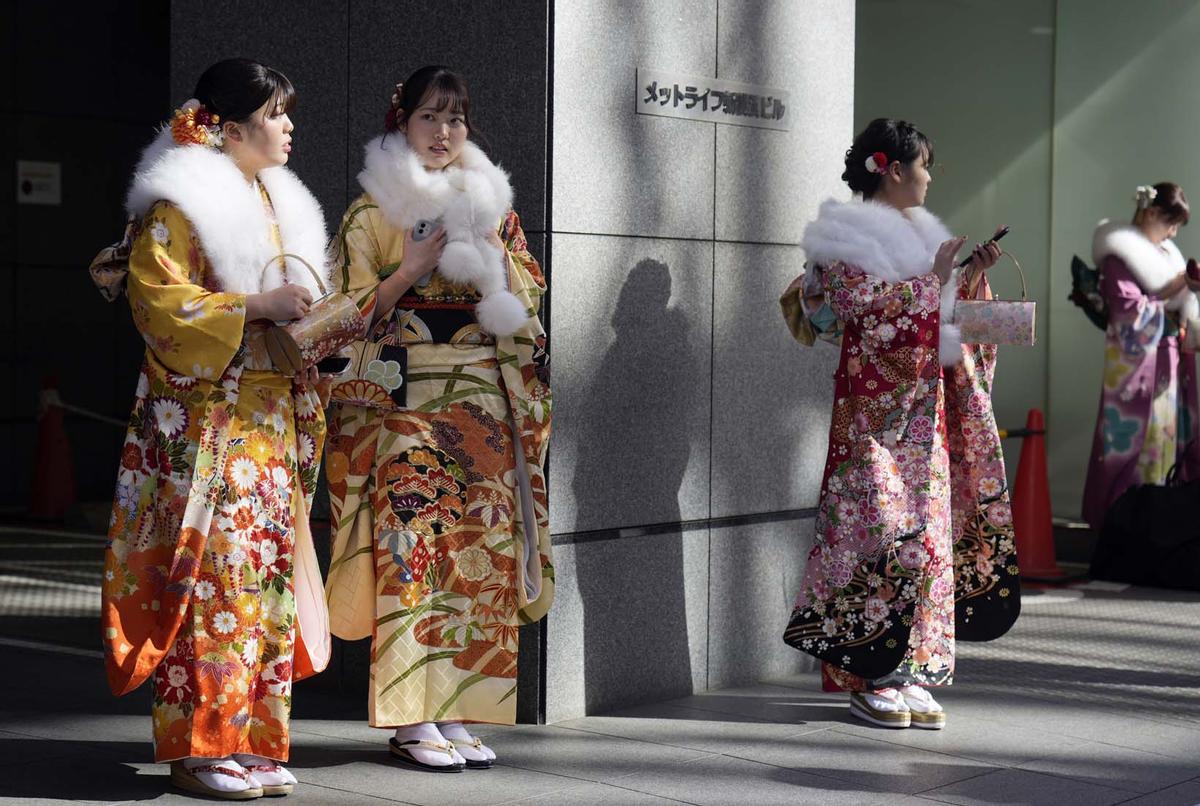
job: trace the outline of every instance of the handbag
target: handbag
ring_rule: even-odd
[[[330,394],[331,402],[385,410],[397,410],[407,408],[406,396],[408,371],[407,348],[394,344],[359,339],[355,341],[351,348],[350,364],[346,371],[334,379]]]
[[[322,296],[313,302],[308,313],[298,319],[270,327],[264,335],[268,353],[277,370],[286,376],[292,377],[330,357],[364,335],[367,326],[357,306],[350,297],[342,293],[329,291],[319,274],[303,257],[290,253],[283,253],[270,259],[263,267],[264,274],[273,262],[283,260],[286,275],[286,258],[294,258],[306,267],[321,290]]]
[[[824,291],[821,286],[819,270],[805,264],[800,275],[788,286],[779,299],[782,314],[793,338],[806,346],[812,346],[818,339],[839,345],[844,327],[825,299]]]
[[[1002,253],[1014,263],[1021,279],[1022,295],[1021,300],[992,300],[956,299],[952,322],[959,327],[962,342],[968,344],[986,344],[1031,346],[1035,344],[1035,302],[1028,299],[1026,280],[1020,265],[1013,255],[1007,251]]]

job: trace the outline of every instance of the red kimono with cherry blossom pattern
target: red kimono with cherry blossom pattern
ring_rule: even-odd
[[[990,396],[996,354],[995,345],[961,345],[954,325],[941,321],[956,297],[968,294],[968,284],[957,277],[945,289],[932,271],[933,253],[950,235],[936,218],[919,207],[902,212],[876,202],[828,202],[805,234],[805,250],[821,277],[826,300],[844,327],[828,450],[817,514],[816,535],[785,641],[821,659],[826,687],[859,690],[898,685],[947,685],[953,676],[956,634],[967,640],[989,640],[1005,633],[1019,612],[1019,591],[1005,471]],[[982,277],[970,290],[979,296],[989,293]]]

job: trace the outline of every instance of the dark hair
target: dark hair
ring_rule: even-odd
[[[888,162],[910,163],[925,156],[928,167],[934,164],[934,153],[931,141],[913,125],[905,121],[886,118],[877,118],[870,123],[854,140],[845,157],[845,169],[841,177],[854,192],[861,193],[864,198],[871,198],[878,189],[883,175],[869,172],[865,161],[874,153],[881,152],[886,155]]]
[[[390,133],[399,131],[401,125],[428,99],[434,100],[436,111],[441,112],[449,106],[453,112],[461,114],[469,133],[476,134],[470,115],[470,99],[466,81],[462,75],[448,67],[439,65],[427,65],[416,70],[405,80],[393,97],[391,106],[385,118],[385,132]]]
[[[1160,182],[1152,186],[1157,194],[1148,207],[1159,209],[1162,220],[1169,225],[1176,224],[1187,225],[1190,217],[1190,209],[1187,199],[1181,186],[1172,182]],[[1141,216],[1143,210],[1139,209],[1135,215],[1135,221]]]
[[[192,94],[208,111],[219,116],[222,123],[229,122],[241,123],[247,121],[255,111],[272,99],[288,113],[295,107],[296,93],[290,80],[280,72],[250,59],[233,58],[217,62],[203,72]]]

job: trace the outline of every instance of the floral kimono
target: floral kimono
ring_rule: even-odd
[[[1008,492],[990,395],[996,353],[994,345],[961,345],[956,328],[942,318],[957,296],[988,293],[985,279],[969,284],[956,278],[944,288],[932,270],[934,252],[950,235],[936,218],[920,207],[902,212],[871,201],[827,202],[805,233],[803,245],[822,282],[826,301],[843,326],[829,446],[817,514],[816,537],[784,641],[822,660],[825,688],[859,690],[908,685],[948,685],[953,676],[956,630],[967,640],[990,640],[1006,632],[1017,616],[1019,598]]]
[[[1161,289],[1184,271],[1185,261],[1172,240],[1155,246],[1136,227],[1103,222],[1099,225],[1093,240],[1093,257],[1101,276],[1101,290],[1108,312],[1104,373],[1100,405],[1084,491],[1083,516],[1093,528],[1099,529],[1111,504],[1130,486],[1164,483],[1171,468],[1179,462],[1182,480],[1200,478],[1200,442],[1196,441],[1197,399],[1195,358],[1193,352],[1180,350],[1180,323],[1191,329],[1200,327],[1200,311],[1195,294],[1186,288],[1169,298],[1160,296]]]
[[[245,295],[276,287],[285,281],[278,266],[264,275],[260,267],[286,250],[323,265],[323,215],[311,194],[283,167],[263,171],[252,188],[229,158],[203,145],[173,146],[167,131],[143,155],[128,198],[131,246],[125,287],[135,322],[147,345],[120,464],[102,587],[102,630],[109,683],[115,694],[126,694],[153,677],[153,731],[156,761],[248,753],[279,760],[288,759],[291,681],[325,667],[329,652],[327,619],[308,517],[325,429],[322,402],[316,390],[293,382],[272,370],[259,327],[245,323]],[[303,274],[288,275],[292,282],[306,282]]]
[[[375,319],[378,283],[400,265],[406,231],[431,229],[421,222],[442,222],[449,240],[438,268],[405,292],[393,311],[380,314],[364,350],[376,350],[361,376],[334,386],[335,413],[327,463],[335,536],[327,591],[333,633],[349,640],[372,635],[369,713],[372,727],[395,727],[430,721],[514,723],[519,625],[542,618],[554,595],[544,470],[551,408],[545,336],[536,315],[546,284],[513,211],[507,177],[470,143],[456,164],[441,171],[427,172],[399,134],[369,142],[360,181],[367,193],[349,206],[338,237],[334,273],[368,319]]]

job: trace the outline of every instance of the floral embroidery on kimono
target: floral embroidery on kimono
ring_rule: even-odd
[[[1188,329],[1200,329],[1200,308],[1193,293],[1186,288],[1167,300],[1157,293],[1184,269],[1184,258],[1169,239],[1157,248],[1135,228],[1102,222],[1095,235],[1093,255],[1101,274],[1100,290],[1107,305],[1109,321],[1105,336],[1105,361],[1100,404],[1084,491],[1083,516],[1093,527],[1099,529],[1110,506],[1130,487],[1145,484],[1163,484],[1178,461],[1181,481],[1200,477],[1200,442],[1197,438],[1197,383],[1194,353],[1181,347],[1181,324]]]
[[[989,397],[995,346],[958,346],[956,330],[939,321],[945,294],[965,294],[965,285],[943,286],[931,269],[934,250],[950,236],[935,218],[919,208],[902,213],[871,202],[826,203],[805,236],[805,249],[821,277],[826,300],[844,327],[827,458],[817,512],[816,537],[784,641],[826,662],[825,680],[847,689],[912,684],[945,685],[953,678],[957,602],[967,602],[981,614],[1002,600],[1008,613],[998,620],[981,617],[987,629],[971,630],[973,637],[993,638],[1011,626],[1018,592],[1009,574],[996,574],[996,563],[1013,567],[1011,521],[1001,454]],[[874,266],[859,266],[837,256],[878,260]],[[950,354],[959,360],[944,372],[938,357]]]
[[[211,224],[213,214],[199,198],[227,202],[229,193],[243,194],[229,204],[252,211],[242,228],[227,230],[225,238],[259,239],[278,255],[284,242],[270,228],[271,187],[289,225],[306,218],[310,226],[323,227],[318,206],[297,200],[294,177],[278,175],[252,190],[227,158],[213,152],[150,149],[135,180],[135,193],[146,190],[146,170],[181,180],[180,165],[189,161],[208,166],[210,183],[176,195],[181,201],[154,200],[134,228],[125,287],[136,326],[148,344],[119,466],[102,590],[102,626],[109,683],[115,694],[126,694],[153,677],[152,719],[156,761],[194,756],[221,757],[240,752],[287,760],[292,680],[323,668],[330,644],[308,519],[325,432],[323,405],[317,389],[300,385],[270,369],[260,331],[245,323],[245,291],[230,291],[215,258],[230,250],[208,249],[192,216]],[[320,262],[321,253],[309,249],[308,258]]]
[[[518,626],[542,618],[553,599],[553,576],[544,467],[551,420],[551,399],[545,337],[536,314],[546,283],[528,248],[515,212],[500,209],[496,221],[504,252],[495,256],[507,273],[507,286],[530,314],[517,332],[498,336],[476,320],[481,295],[472,284],[452,281],[439,269],[405,292],[393,310],[376,321],[372,340],[406,348],[406,406],[382,410],[344,403],[336,405],[327,466],[336,539],[327,587],[334,633],[349,639],[372,635],[369,707],[371,726],[386,727],[438,720],[514,723]],[[402,261],[404,237],[422,188],[403,195],[404,180],[395,175],[407,157],[399,140],[390,137],[386,161],[371,143],[363,184],[379,190],[357,200],[346,213],[338,238],[335,271],[366,317],[375,317],[378,283]],[[499,184],[499,172],[480,152],[467,150],[466,170],[485,174],[488,184]],[[437,218],[436,204],[420,217]]]

